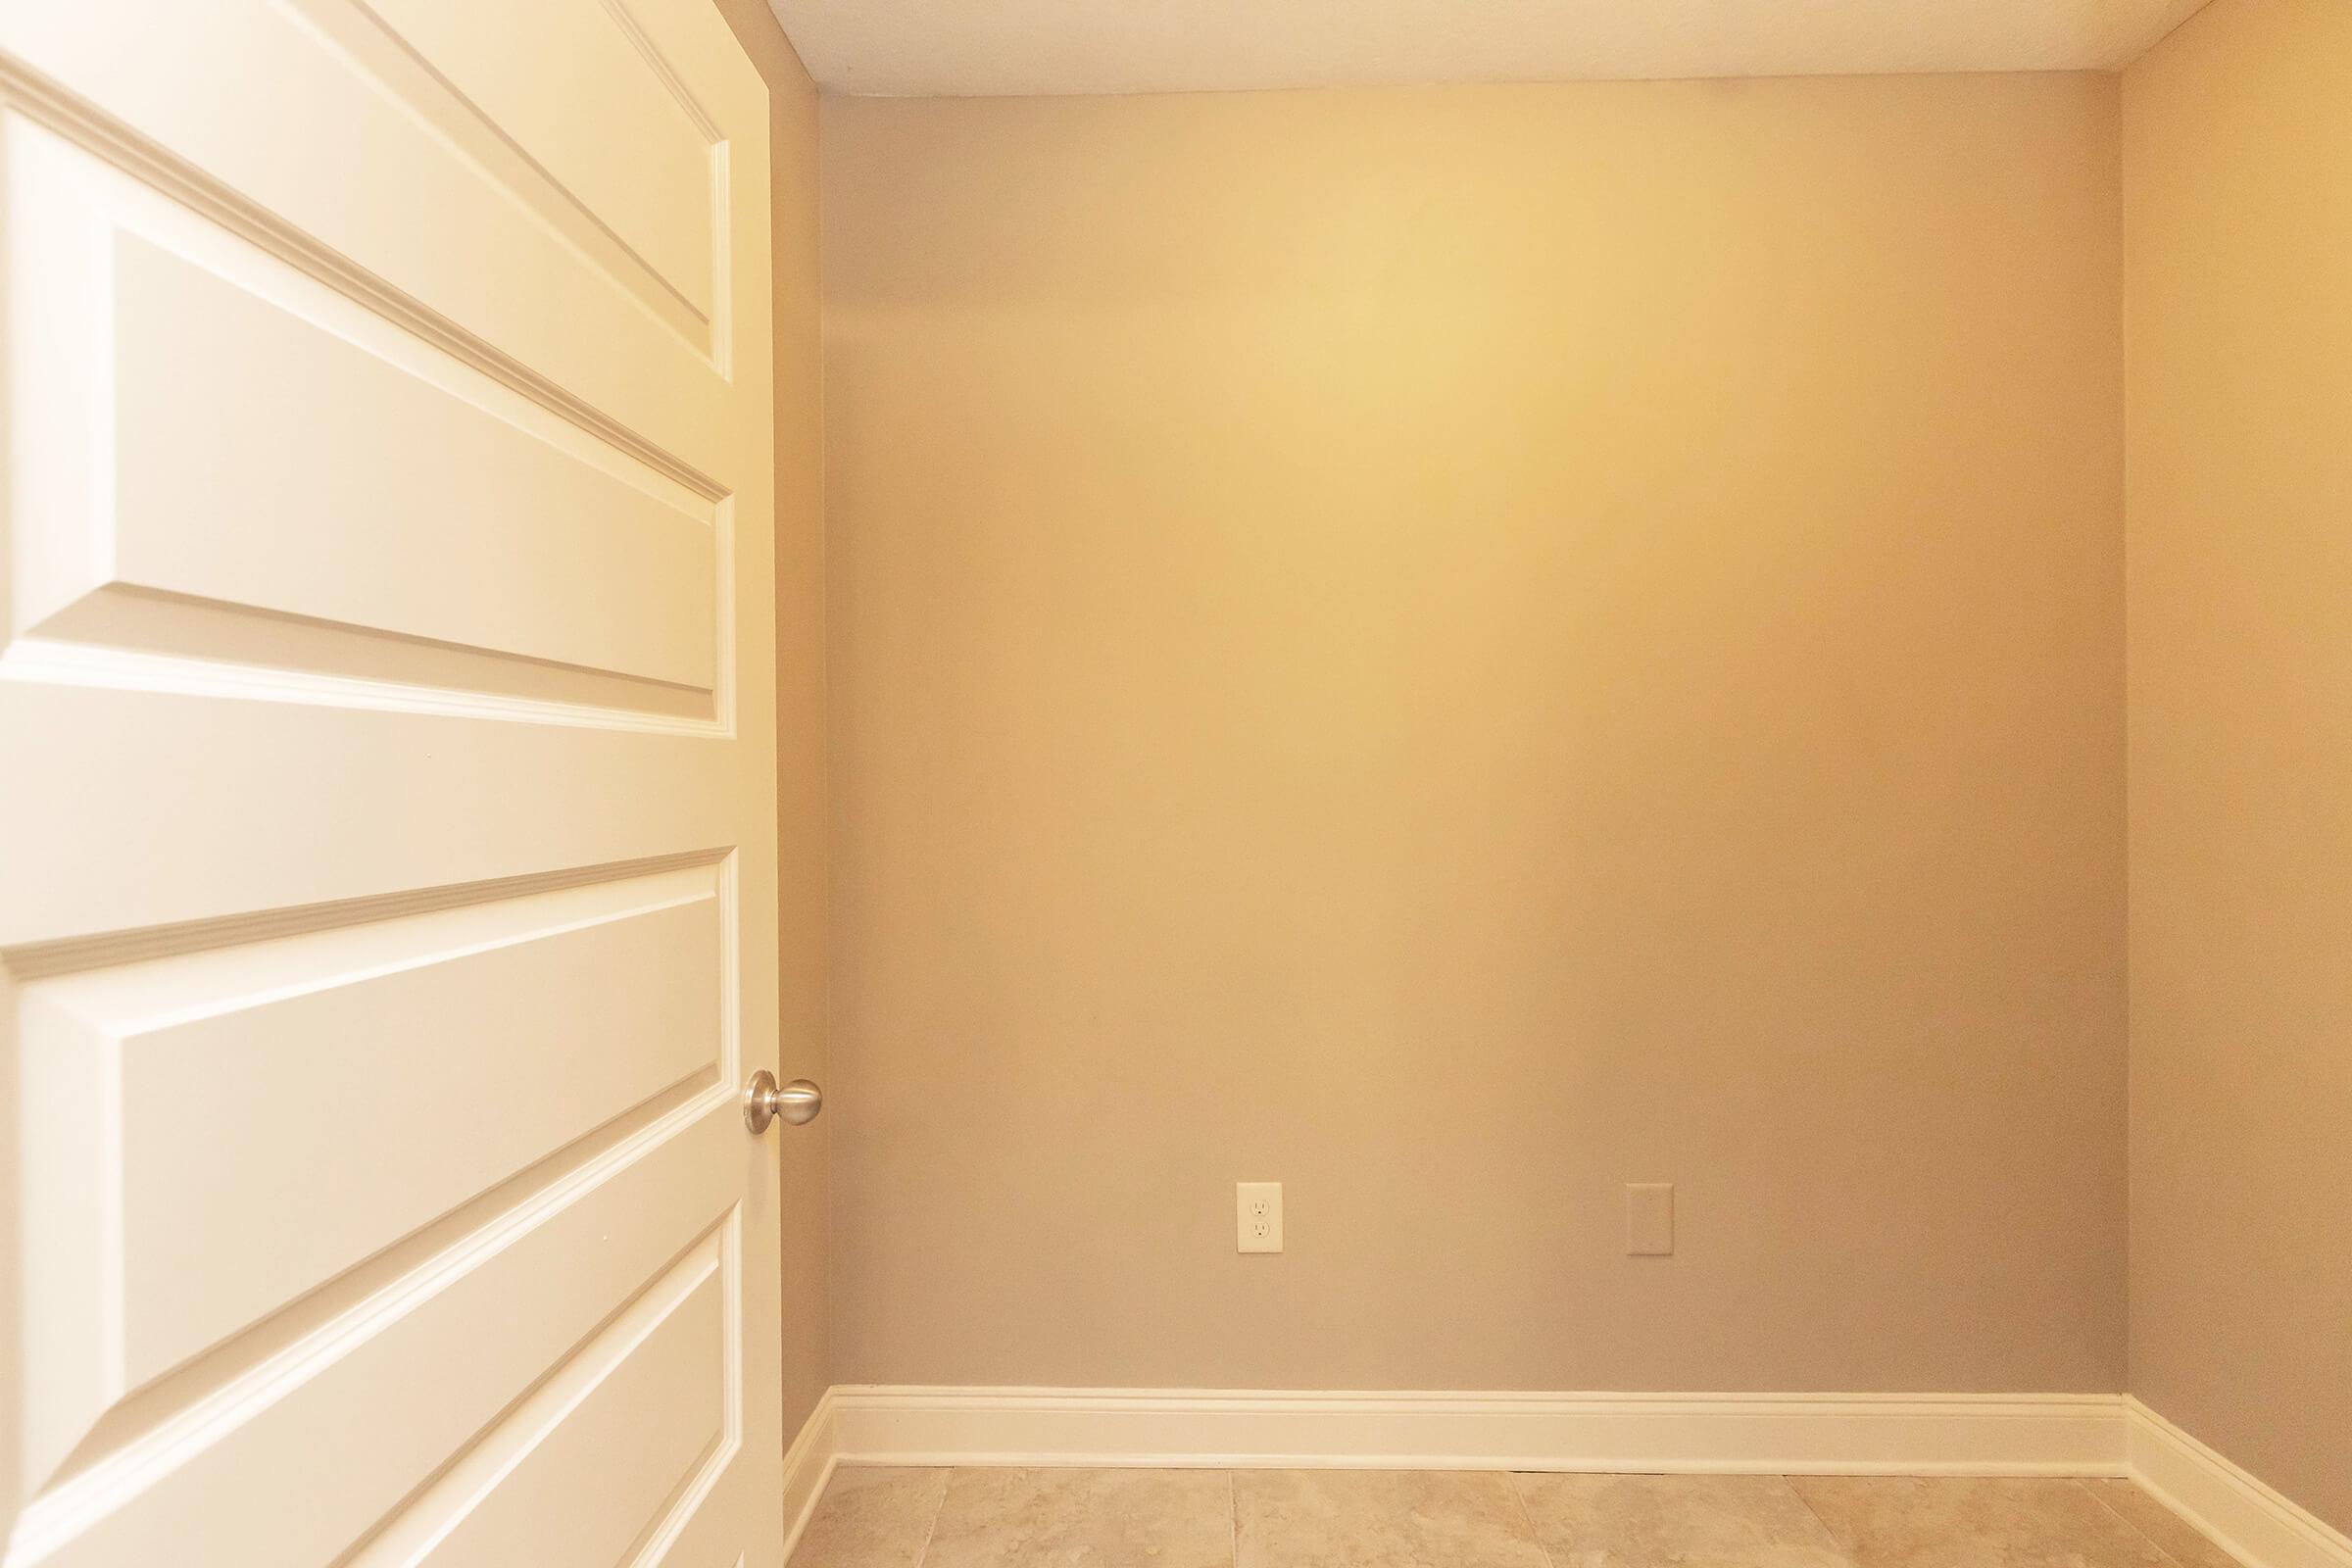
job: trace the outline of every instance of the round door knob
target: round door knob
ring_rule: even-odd
[[[811,1081],[800,1078],[779,1087],[774,1075],[763,1068],[755,1072],[744,1092],[743,1099],[745,1121],[754,1135],[763,1133],[771,1120],[780,1119],[791,1125],[806,1124],[817,1115],[822,1105],[821,1089]]]

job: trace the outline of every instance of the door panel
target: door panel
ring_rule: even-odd
[[[726,616],[722,531],[727,506],[628,454],[22,117],[3,122],[8,260],[20,279],[9,323],[24,383],[71,390],[25,410],[26,441],[9,622],[19,635],[107,647],[139,630],[138,644],[193,657],[310,667],[309,652],[341,648],[351,672],[416,680],[713,719]],[[292,617],[312,629],[306,642],[276,656],[256,635]],[[173,619],[163,596],[265,613]]]
[[[22,1533],[18,1549],[65,1568],[170,1562],[183,1568],[308,1568],[416,1512],[401,1506],[445,1464],[479,1447],[544,1377],[585,1351],[603,1329],[668,1273],[678,1255],[676,1216],[701,1213],[715,1227],[734,1204],[741,1129],[678,1110],[564,1173],[526,1207],[437,1256],[435,1269],[403,1271],[389,1288],[297,1327],[252,1364],[282,1371],[282,1391],[258,1403],[237,1397],[245,1382],[162,1390],[167,1409],[97,1468],[58,1489],[55,1521],[83,1527],[48,1557],[46,1542]],[[271,1520],[266,1533],[188,1533],[187,1520],[208,1515]],[[371,1430],[351,1422],[353,1408],[380,1412]]]
[[[355,1560],[360,1565],[422,1563],[437,1568],[502,1568],[524,1562],[620,1563],[636,1557],[645,1545],[675,1535],[711,1459],[721,1455],[727,1439],[725,1298],[733,1266],[731,1233],[721,1233],[688,1254],[530,1396],[504,1424]]]
[[[711,691],[718,601],[712,504],[609,453],[579,453],[543,438],[159,249],[131,240],[113,252],[116,406],[111,429],[114,581],[124,586]]]
[[[733,314],[753,302],[740,274],[765,278],[766,233],[743,226],[747,203],[765,207],[765,90],[712,8],[673,0],[561,0],[569,27],[611,26],[624,13],[647,45],[638,55],[648,79],[672,82],[719,135],[708,144],[709,187],[725,192],[726,223],[710,225],[713,279],[725,278],[707,321],[477,100],[459,90],[439,62],[361,0],[219,0],[203,6],[160,6],[132,0],[8,0],[7,46],[29,70],[25,96],[74,95],[52,109],[104,134],[111,159],[174,191],[182,201],[377,305],[612,432],[706,479],[724,466],[737,356],[750,342]],[[570,50],[521,49],[484,67],[546,82],[517,89],[596,105],[593,86],[562,75]],[[496,0],[477,9],[510,13],[521,0]],[[439,14],[461,0],[416,8]]]
[[[0,1499],[21,1498],[5,1565],[776,1562],[781,1547],[774,1145],[745,1132],[736,1091],[775,1054],[772,510],[764,88],[706,0],[0,0],[0,1078],[18,1176],[0,1327],[20,1316]]]
[[[101,1317],[116,1328],[104,1349],[135,1387],[389,1247],[447,1211],[666,1093],[731,1080],[723,1050],[718,868],[708,866],[21,982],[21,1074],[32,1165],[112,1197],[100,1239],[77,1232],[26,1252],[29,1270],[51,1281],[91,1269]],[[250,1118],[244,1107],[270,1102],[354,1107],[358,1115]],[[27,1371],[34,1383],[65,1359],[52,1350]],[[244,1136],[223,1145],[219,1130],[243,1125]],[[254,1227],[254,1213],[274,1212],[278,1224]]]
[[[724,197],[713,174],[710,147],[720,139],[690,88],[665,70],[657,46],[627,12],[616,7],[582,7],[570,0],[515,0],[490,7],[460,0],[375,0],[373,9],[394,35],[443,75],[547,173],[552,183],[621,242],[706,324],[711,317],[717,293],[716,203]],[[519,52],[554,51],[556,70],[518,74],[510,64]]]

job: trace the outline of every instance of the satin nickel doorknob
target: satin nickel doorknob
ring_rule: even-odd
[[[754,1136],[763,1133],[771,1121],[779,1118],[790,1125],[803,1125],[813,1119],[822,1107],[822,1095],[818,1085],[807,1079],[797,1079],[780,1087],[772,1073],[763,1068],[755,1072],[743,1093],[744,1118]]]

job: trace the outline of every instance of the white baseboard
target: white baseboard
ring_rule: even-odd
[[[2135,1399],[2109,1395],[1803,1395],[1324,1393],[845,1386],[827,1391],[785,1459],[789,1557],[837,1464],[1486,1469],[1680,1473],[2131,1476],[2252,1568],[2352,1568],[2352,1541]]]
[[[783,1468],[783,1513],[786,1529],[782,1560],[788,1563],[839,1461],[833,1408],[835,1391],[829,1389],[821,1396],[786,1451]]]
[[[2352,1540],[2137,1400],[2126,1399],[2128,1457],[2132,1473],[2142,1486],[2252,1568],[2352,1568]]]
[[[850,1386],[832,1393],[833,1438],[840,1462],[857,1464],[1065,1465],[1214,1467],[1510,1468],[1521,1470],[2119,1476],[2126,1473],[2125,1413],[2121,1396],[2095,1395],[1960,1396],[1315,1393],[1003,1389]]]

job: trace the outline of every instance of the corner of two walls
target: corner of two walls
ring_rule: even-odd
[[[2334,0],[2216,0],[2126,74],[2123,89],[2127,255],[2131,1054],[2131,1390],[2134,1396],[2340,1530],[2352,1530],[2352,918],[2346,876],[2352,847],[2352,8]]]

